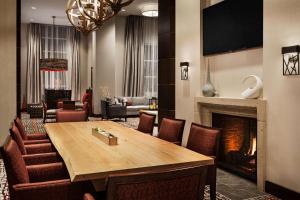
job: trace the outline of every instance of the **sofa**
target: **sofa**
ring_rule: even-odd
[[[139,111],[145,109],[149,109],[149,99],[146,97],[118,97],[116,98],[115,99],[115,103],[118,104],[125,104],[126,106],[126,114],[128,117],[133,116],[139,116]]]

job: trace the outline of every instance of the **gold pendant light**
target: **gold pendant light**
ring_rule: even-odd
[[[123,7],[127,6],[135,0],[69,0],[67,6],[66,12],[69,20],[74,27],[78,30],[84,33],[88,33],[96,30],[102,26],[106,21],[118,14]]]

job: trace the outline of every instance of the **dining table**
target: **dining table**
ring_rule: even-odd
[[[182,146],[179,146],[151,135],[140,132],[134,129],[112,121],[89,121],[86,122],[49,123],[45,124],[45,128],[52,143],[62,158],[65,164],[69,174],[71,182],[88,181],[92,181],[96,190],[101,191],[105,190],[105,186],[110,175],[126,174],[131,173],[139,173],[169,170],[188,167],[206,166],[214,164],[214,159],[190,150]],[[109,145],[92,133],[95,128],[102,130],[112,135],[117,138],[117,145]]]

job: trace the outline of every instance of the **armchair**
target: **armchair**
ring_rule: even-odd
[[[104,100],[101,100],[101,111],[102,117],[106,119],[119,118],[125,118],[125,121],[127,121],[126,110],[126,106],[124,106],[121,104],[112,104],[108,101]]]
[[[48,153],[57,151],[54,148],[51,143],[32,144],[24,144],[23,140],[19,132],[19,131],[15,125],[12,125],[14,126],[10,129],[10,133],[12,137],[17,144],[23,156],[24,155],[33,154]]]
[[[220,134],[220,129],[218,129],[207,127],[194,123],[191,124],[190,132],[187,145],[187,148],[191,150],[207,156],[213,157],[215,162],[214,165],[208,167],[206,182],[207,183],[205,184],[210,186],[210,198],[213,200],[217,199],[216,198],[216,181],[217,165],[219,148]]]
[[[85,182],[72,184],[68,178],[68,174],[65,167],[63,163],[56,163],[40,165],[27,166],[22,158],[21,153],[18,148],[16,143],[12,140],[9,140],[2,150],[2,153],[7,174],[10,196],[10,200],[41,200],[39,199],[48,200],[77,200],[81,199],[84,193],[92,190],[90,184]]]

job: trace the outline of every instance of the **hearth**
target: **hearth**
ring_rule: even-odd
[[[222,134],[220,142],[218,166],[222,168],[244,177],[253,181],[256,181],[257,177],[257,146],[256,148],[257,140],[257,118],[252,118],[244,117],[222,114],[212,113],[212,123],[213,127],[222,128]]]

